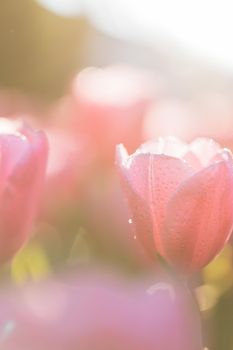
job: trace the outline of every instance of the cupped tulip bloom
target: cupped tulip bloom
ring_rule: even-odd
[[[0,346],[6,350],[48,350],[52,349],[63,350],[119,350],[123,349],[132,350],[202,350],[201,342],[199,316],[194,307],[189,295],[180,287],[163,280],[151,280],[130,284],[112,277],[98,275],[74,278],[64,281],[50,281],[35,285],[30,285],[18,290],[8,290],[0,292],[0,325],[1,329]]]
[[[159,138],[144,144],[133,154],[129,156],[123,145],[117,146],[117,162],[124,192],[127,198],[132,217],[130,221],[137,237],[152,256],[156,251],[176,268],[185,273],[198,271],[211,261],[221,250],[227,241],[232,230],[233,222],[233,165],[232,156],[229,150],[223,149],[211,139],[202,138],[194,140],[191,144],[187,144],[177,139],[169,138]]]
[[[1,163],[0,175],[0,262],[5,262],[13,256],[26,240],[28,236],[37,211],[39,197],[44,179],[47,155],[47,141],[43,132],[34,130],[28,125],[20,121],[12,121],[4,118],[0,118],[0,165]]]

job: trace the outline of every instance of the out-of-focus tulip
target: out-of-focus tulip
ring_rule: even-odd
[[[144,144],[130,157],[122,144],[117,147],[117,161],[124,190],[128,201],[132,216],[131,221],[137,237],[143,244],[147,251],[153,254],[155,250],[173,265],[185,272],[193,272],[199,270],[218,254],[228,239],[232,229],[233,221],[233,164],[231,152],[226,149],[221,149],[219,145],[210,139],[197,139],[188,145],[174,138],[160,138]]]
[[[233,105],[231,96],[226,96],[226,94],[209,93],[203,92],[201,96],[195,96],[195,99],[184,100],[180,98],[162,98],[153,105],[148,111],[145,117],[144,126],[144,138],[149,139],[156,137],[166,137],[172,135],[185,140],[186,142],[190,142],[197,137],[207,137],[212,138],[233,150]]]
[[[205,136],[207,135],[212,138],[223,144],[227,147],[233,150],[233,105],[232,96],[229,95],[229,92],[225,91],[225,93],[209,93],[203,94],[199,97],[192,101],[192,108],[195,112],[196,116],[195,121],[197,125],[196,128],[196,135]]]
[[[74,124],[79,132],[87,137],[98,157],[102,160],[113,162],[116,143],[124,142],[130,150],[133,150],[137,144],[142,142],[142,128],[144,115],[152,98],[152,90],[150,80],[145,72],[138,71],[132,68],[124,66],[110,66],[104,69],[96,68],[88,68],[83,70],[74,80],[72,87],[72,109],[75,115]]]
[[[166,137],[172,135],[179,138],[183,139],[189,142],[199,135],[198,133],[205,122],[205,118],[200,118],[201,120],[198,119],[195,112],[192,108],[190,104],[177,98],[165,98],[158,101],[148,109],[148,111],[145,117],[143,130],[145,139],[150,139],[160,137]],[[206,128],[203,128],[203,131],[206,131]],[[208,133],[205,135],[209,135]]]
[[[29,286],[13,292],[0,292],[0,305],[1,309],[0,318],[1,335],[0,344],[4,350],[48,350],[52,349],[65,350],[114,350],[126,349],[131,350],[188,350],[202,350],[198,315],[195,311],[189,296],[179,287],[166,282],[151,280],[130,285],[112,278],[95,275],[70,281],[56,282],[47,282],[47,284]]]
[[[49,150],[48,163],[46,175],[45,194],[43,204],[43,211],[46,216],[56,213],[56,210],[63,208],[74,200],[75,200],[79,197],[81,192],[86,190],[84,185],[82,186],[88,176],[90,159],[91,155],[82,139],[77,137],[73,133],[50,127],[51,128],[46,128],[46,134],[48,138]]]
[[[27,238],[31,228],[37,209],[39,196],[41,192],[44,178],[47,156],[47,141],[43,132],[34,130],[28,125],[19,121],[12,121],[2,118],[0,120],[0,152],[1,166],[0,175],[1,179],[0,190],[0,261],[3,262],[11,258],[16,251],[20,248]]]

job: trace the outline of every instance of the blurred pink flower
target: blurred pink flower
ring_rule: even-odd
[[[28,125],[19,121],[12,121],[2,118],[0,120],[0,148],[1,168],[0,175],[1,179],[0,192],[0,261],[3,262],[9,259],[20,248],[27,238],[37,210],[39,196],[41,192],[45,171],[47,156],[47,141],[43,132],[34,130]]]
[[[176,136],[190,143],[195,137],[207,137],[212,138],[232,149],[233,149],[233,107],[232,98],[224,94],[206,92],[202,92],[201,95],[191,99],[186,99],[166,97],[159,100],[149,109],[146,115],[143,129],[145,138],[150,139],[156,137]]]
[[[143,131],[145,139],[151,139],[159,137],[175,136],[189,142],[199,135],[201,131],[206,132],[206,127],[204,127],[205,119],[203,115],[198,119],[195,110],[187,102],[177,98],[162,98],[150,107],[145,117]],[[208,131],[204,136],[208,135]],[[203,135],[201,132],[201,137]]]
[[[43,203],[43,214],[47,217],[56,213],[57,210],[63,208],[74,200],[80,197],[82,191],[87,190],[83,184],[87,181],[91,155],[86,146],[85,142],[79,137],[72,132],[64,131],[55,126],[45,127],[47,138],[48,136],[49,150],[48,163],[46,175],[45,192]]]
[[[97,68],[87,68],[80,72],[73,82],[72,89],[72,96],[71,109],[74,115],[73,121],[73,125],[81,134],[86,136],[99,159],[112,162],[114,158],[115,145],[123,141],[131,151],[134,149],[138,143],[142,142],[142,128],[144,115],[152,99],[152,89],[148,75],[144,72],[125,66],[110,66],[103,69]]]
[[[202,268],[220,252],[230,235],[233,223],[233,165],[231,152],[226,149],[221,149],[219,145],[212,140],[203,138],[197,139],[188,145],[177,139],[171,137],[155,139],[144,144],[130,157],[122,144],[117,147],[117,161],[124,191],[128,201],[132,216],[131,221],[137,237],[152,256],[156,251],[172,264],[185,272],[193,272]]]
[[[79,278],[61,283],[57,282],[49,282],[45,284],[28,286],[20,290],[1,292],[0,297],[0,346],[6,350],[48,350],[52,349],[61,350],[119,350],[123,349],[132,350],[202,350],[201,343],[199,318],[189,297],[181,288],[159,280],[152,280],[131,284],[117,280],[99,274],[91,277]]]

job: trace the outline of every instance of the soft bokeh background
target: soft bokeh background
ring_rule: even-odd
[[[2,0],[0,6],[0,111],[2,116],[25,114],[37,124],[45,123],[49,131],[51,119],[62,113],[63,98],[70,91],[74,76],[84,68],[90,66],[103,67],[114,64],[129,65],[149,76],[153,98],[153,102],[146,114],[143,130],[144,138],[175,134],[189,140],[198,135],[215,137],[219,141],[233,149],[233,87],[232,4],[228,1],[200,1],[166,0],[162,1],[136,0],[107,1],[101,0],[37,0]],[[13,283],[21,285],[27,280],[43,278],[67,269],[71,270],[91,264],[104,263],[129,275],[144,273],[152,268],[138,247],[133,247],[121,237],[127,230],[128,219],[122,209],[117,180],[113,173],[113,158],[111,166],[95,169],[95,181],[90,181],[87,193],[79,193],[70,201],[69,193],[65,192],[66,202],[48,214],[46,207],[36,227],[34,236],[13,261],[11,269]],[[233,350],[233,253],[231,242],[219,257],[205,269],[194,284],[204,319],[205,331],[205,342],[211,350]],[[73,148],[73,144],[63,134],[55,148],[63,151],[65,146],[68,153],[81,160],[80,169],[87,168],[92,161],[85,142],[80,142],[80,148]],[[89,170],[82,173],[81,183],[91,175]],[[67,176],[67,183],[71,183],[70,172],[64,172],[61,177]],[[112,217],[108,202],[118,216]],[[56,142],[57,137],[52,129],[52,142]],[[132,248],[129,254],[128,245]]]
[[[87,0],[51,1],[41,0],[35,1],[23,0],[19,3],[10,0],[1,2],[1,47],[0,70],[1,84],[3,88],[11,87],[50,100],[62,95],[74,73],[89,65],[104,65],[117,62],[134,64],[155,70],[165,79],[169,79],[170,88],[175,88],[175,92],[187,95],[208,88],[220,91],[231,86],[230,74],[232,70],[232,51],[230,43],[231,23],[229,16],[231,9],[230,3],[225,1],[221,4],[217,1],[211,2],[191,1],[187,4],[184,0],[168,1],[129,1],[91,1]]]

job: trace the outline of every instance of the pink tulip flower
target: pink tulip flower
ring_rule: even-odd
[[[59,282],[53,281],[38,285],[33,285],[13,291],[0,292],[0,346],[5,350],[49,350],[53,349],[60,350],[119,350],[123,349],[132,350],[202,350],[201,342],[199,318],[189,296],[179,287],[163,281],[153,280],[130,284],[119,280],[98,274],[90,277],[72,279],[71,281]]]
[[[0,120],[0,160],[1,164],[0,177],[0,238],[0,262],[4,262],[13,256],[26,240],[28,236],[37,210],[39,197],[44,177],[47,155],[47,143],[46,138],[43,132],[34,130],[28,125],[19,121],[13,121],[2,118]]]
[[[110,66],[103,69],[97,68],[87,68],[80,72],[74,80],[72,87],[72,108],[74,116],[74,125],[81,134],[86,136],[93,147],[96,151],[98,159],[112,162],[114,158],[115,145],[123,141],[132,151],[138,143],[142,142],[142,128],[144,115],[152,99],[152,88],[150,80],[145,72],[125,66]]]
[[[168,137],[154,140],[144,144],[133,154],[129,156],[123,145],[117,146],[117,161],[124,191],[128,201],[131,214],[131,222],[137,237],[152,256],[156,251],[174,266],[186,273],[197,271],[210,262],[221,250],[227,241],[232,230],[233,220],[233,167],[232,156],[229,150],[223,149],[211,139],[200,138],[195,140],[189,145],[177,139]]]

